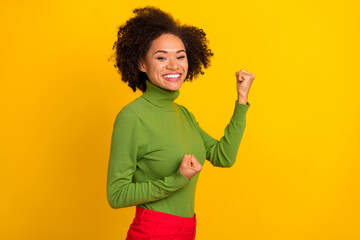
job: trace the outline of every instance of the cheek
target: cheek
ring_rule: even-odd
[[[151,73],[151,74],[155,74],[160,71],[161,67],[159,65],[155,64],[153,65],[152,65],[150,69]]]
[[[188,63],[186,63],[186,65],[184,67],[185,71],[188,72]]]
[[[188,61],[187,60],[183,62],[182,64],[183,70],[184,68],[187,72],[188,68]]]

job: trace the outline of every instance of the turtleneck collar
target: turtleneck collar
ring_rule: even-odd
[[[154,105],[158,107],[163,108],[169,110],[173,110],[174,108],[174,100],[179,96],[180,92],[179,90],[174,91],[168,90],[161,88],[154,84],[149,80],[146,80],[146,90],[144,94],[141,97],[145,99]]]

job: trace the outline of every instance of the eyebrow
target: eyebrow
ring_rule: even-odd
[[[157,53],[161,52],[162,53],[169,53],[167,51],[163,50],[159,50],[155,52],[154,55]],[[186,53],[186,51],[184,50],[179,50],[175,53],[179,53],[182,52]]]

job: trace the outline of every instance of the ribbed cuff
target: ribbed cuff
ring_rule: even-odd
[[[245,120],[246,114],[250,106],[249,102],[248,101],[246,105],[244,104],[242,104],[237,101],[235,101],[235,107],[232,119],[235,120]]]
[[[179,170],[179,169],[173,174],[174,180],[175,181],[182,185],[187,185],[185,184],[190,183],[190,180],[188,179],[182,174],[181,173]]]

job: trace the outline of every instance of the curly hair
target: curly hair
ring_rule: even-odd
[[[204,30],[193,26],[181,25],[178,20],[174,20],[170,14],[164,12],[157,8],[148,6],[143,8],[137,8],[132,11],[137,15],[130,19],[124,24],[120,26],[117,35],[117,39],[113,46],[113,51],[116,47],[115,54],[115,68],[117,68],[123,82],[128,83],[128,85],[134,92],[138,89],[143,92],[147,91],[145,80],[148,79],[147,74],[139,70],[139,62],[144,59],[151,46],[152,42],[163,34],[170,33],[180,38],[184,45],[187,53],[188,65],[188,72],[185,81],[191,81],[200,74],[204,74],[201,68],[206,68],[210,66],[210,57],[214,55],[208,47],[208,43]]]

